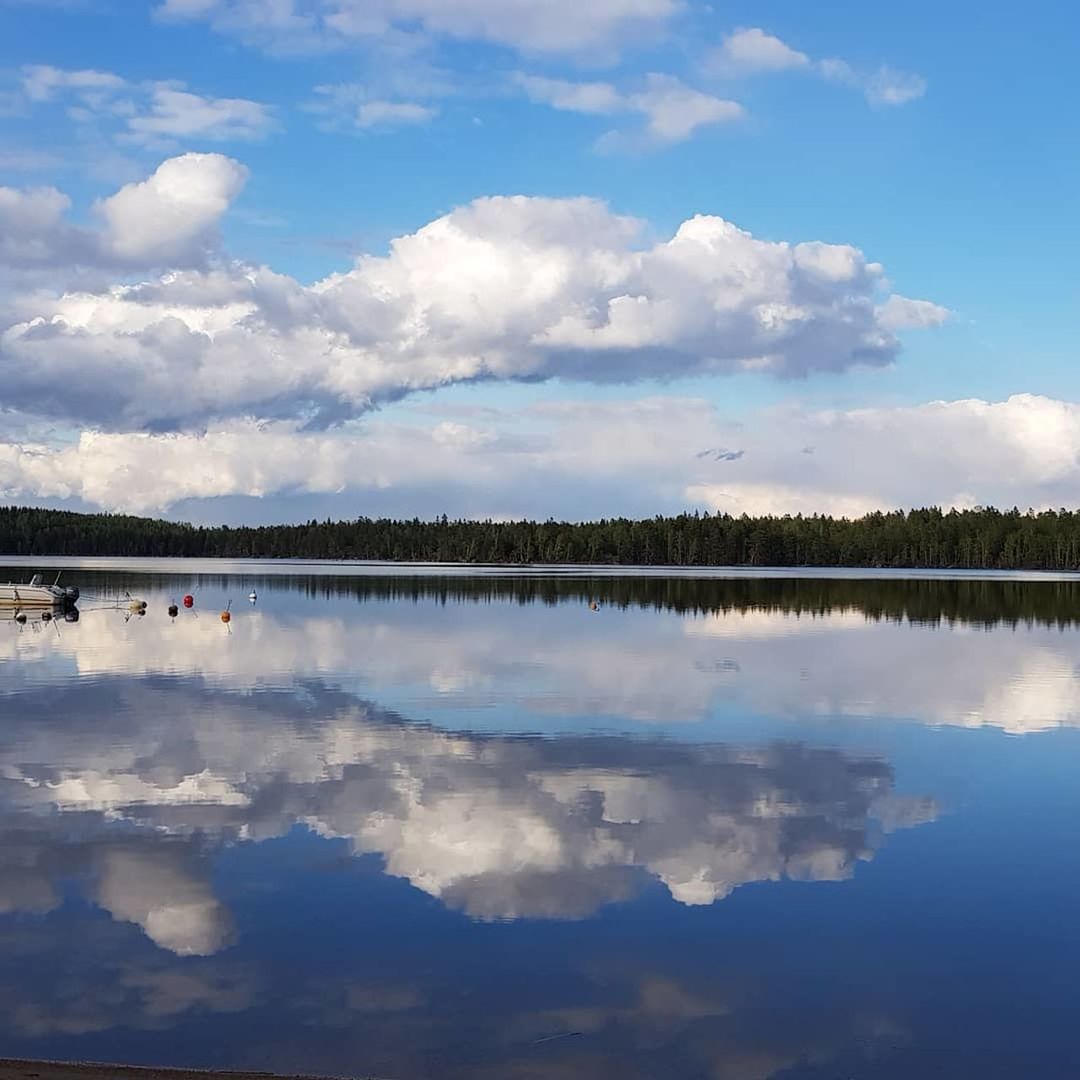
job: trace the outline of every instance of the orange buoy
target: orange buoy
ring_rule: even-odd
[[[231,620],[231,613],[227,610],[222,612],[220,618],[223,623],[229,623]]]

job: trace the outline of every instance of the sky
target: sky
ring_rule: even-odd
[[[1080,503],[1080,386],[1074,329],[1080,289],[1074,254],[1080,236],[1079,9],[1063,2],[973,3],[887,5],[648,0],[0,0],[0,501],[241,524],[366,515],[581,519],[684,511],[847,514],[920,505],[1054,507]]]

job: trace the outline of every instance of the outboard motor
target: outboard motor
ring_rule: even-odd
[[[64,587],[64,602],[73,607],[78,601],[80,597],[80,590],[76,587],[72,586]]]

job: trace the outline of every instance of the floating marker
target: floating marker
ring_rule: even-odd
[[[177,604],[174,602],[169,605],[168,610],[168,614],[171,618],[175,618],[178,614],[179,609]]]
[[[183,606],[188,609],[194,608],[194,597],[189,594],[184,596],[183,601]]]
[[[257,600],[257,593],[253,589],[248,598],[251,603],[255,604]]]

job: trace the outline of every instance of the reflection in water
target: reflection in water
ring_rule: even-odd
[[[246,695],[194,678],[112,675],[10,696],[0,756],[0,911],[23,920],[0,934],[0,1032],[21,1053],[273,1067],[396,1076],[671,1076],[767,1077],[798,1060],[831,1055],[854,1038],[862,1048],[899,1039],[897,1023],[870,1006],[819,1016],[793,1005],[780,1038],[753,1020],[755,991],[638,941],[631,955],[584,939],[568,952],[534,955],[527,935],[507,956],[537,980],[530,994],[512,992],[517,976],[498,959],[455,954],[454,935],[423,960],[397,948],[356,956],[339,941],[345,969],[318,943],[301,959],[276,956],[282,941],[244,949],[231,908],[212,881],[225,856],[304,836],[343,846],[353,856],[377,855],[386,874],[476,922],[550,919],[567,926],[663,884],[678,910],[714,903],[750,881],[847,879],[890,830],[934,819],[933,801],[896,795],[891,768],[880,759],[790,743],[749,746],[690,745],[624,736],[515,737],[444,731],[412,722],[315,681]],[[327,917],[318,880],[305,887],[303,908],[290,911],[290,935]],[[362,942],[377,910],[368,908],[336,929]],[[258,1026],[255,1042],[222,1033],[242,1016]],[[156,1032],[154,1049],[140,1049],[139,1031]],[[407,937],[432,918],[416,910]],[[137,926],[149,952],[123,930]],[[301,880],[319,876],[305,862]]]
[[[516,578],[485,579],[89,577],[89,595],[135,591],[151,600],[145,619],[89,610],[78,625],[0,630],[0,1053],[348,1074],[414,1080],[574,1078],[751,1080],[929,1076],[946,1059],[949,1076],[1072,1075],[1072,979],[1080,948],[1071,920],[1080,868],[1070,841],[1077,806],[1068,730],[1017,741],[963,727],[1036,732],[1080,721],[1071,584],[692,581]],[[191,590],[196,608],[168,616],[168,604]],[[217,616],[233,599],[231,635]]]
[[[872,854],[875,832],[934,819],[933,802],[894,795],[891,769],[882,761],[792,744],[759,747],[689,746],[619,737],[545,739],[453,734],[410,723],[312,684],[301,699],[280,691],[246,699],[186,683],[112,680],[50,701],[54,717],[74,717],[57,753],[58,720],[45,727],[31,698],[12,720],[7,734],[14,746],[0,754],[0,783],[10,834],[23,834],[12,893],[0,896],[4,908],[44,911],[56,904],[54,845],[64,847],[62,865],[85,865],[94,901],[118,919],[138,924],[156,944],[180,955],[210,955],[230,941],[230,923],[179,838],[206,845],[285,835],[297,823],[324,837],[344,839],[354,853],[378,853],[389,873],[479,919],[578,918],[607,902],[630,899],[655,877],[681,905],[710,904],[748,882],[780,879],[842,880]],[[91,824],[72,825],[72,814],[86,816]]]
[[[451,573],[439,568],[408,567],[389,574],[377,564],[351,566],[345,573],[331,563],[312,573],[303,567],[270,563],[224,563],[230,573],[210,571],[216,560],[195,561],[198,573],[175,574],[176,561],[163,560],[163,573],[127,570],[65,570],[85,585],[84,592],[100,597],[123,598],[126,593],[178,598],[186,593],[224,592],[240,598],[250,592],[300,595],[312,600],[411,603],[595,604],[600,610],[638,608],[688,615],[757,611],[796,616],[857,613],[869,619],[933,625],[958,623],[984,627],[1029,625],[1074,626],[1080,621],[1080,578],[1029,580],[1008,575],[968,577],[926,577],[848,576],[833,578],[821,574],[756,577],[743,571],[727,577],[687,573],[676,576],[562,569],[553,573],[494,568],[482,573],[467,570]],[[0,569],[9,576],[25,572],[23,568]]]
[[[0,633],[0,665],[9,660],[0,695],[17,694],[67,678],[162,674],[197,676],[221,688],[286,687],[307,678],[400,708],[406,715],[444,716],[446,724],[471,725],[487,715],[504,725],[514,716],[542,725],[552,718],[596,718],[606,724],[696,722],[736,712],[765,717],[852,716],[915,720],[926,724],[1000,728],[1017,734],[1080,724],[1080,679],[1076,678],[1078,631],[1035,623],[1029,627],[914,624],[872,617],[847,605],[825,605],[822,613],[794,615],[776,607],[746,606],[716,613],[662,613],[604,608],[597,617],[583,604],[473,604],[466,601],[335,603],[272,588],[267,578],[259,608],[236,615],[231,638],[217,620],[186,611],[170,620],[160,598],[144,621],[129,624],[116,612],[89,612],[80,625]],[[214,616],[229,594],[202,593]]]

